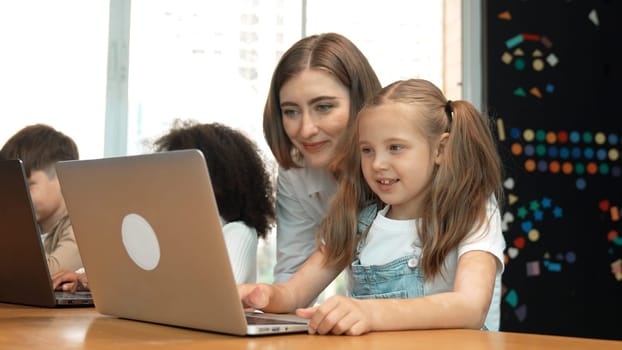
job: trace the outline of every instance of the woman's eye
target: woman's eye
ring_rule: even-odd
[[[297,110],[289,109],[284,109],[286,110],[282,110],[282,112],[281,112],[284,117],[287,117],[292,118],[298,115],[299,114]]]
[[[316,107],[318,111],[325,112],[330,111],[333,107],[333,105],[331,104],[321,104]]]

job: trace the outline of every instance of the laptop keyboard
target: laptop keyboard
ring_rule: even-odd
[[[55,295],[57,300],[80,300],[91,299],[92,297],[90,292],[86,291],[69,292],[59,291],[55,291]]]
[[[272,316],[261,314],[251,314],[247,313],[246,315],[247,323],[250,325],[262,325],[269,324],[267,325],[284,324],[307,324],[308,322],[301,320],[297,320],[290,318],[284,317],[282,318],[278,316],[274,318]]]

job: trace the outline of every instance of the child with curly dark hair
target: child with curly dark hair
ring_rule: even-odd
[[[254,229],[258,237],[265,238],[272,227],[275,215],[274,210],[273,188],[270,175],[267,170],[260,151],[254,142],[241,132],[219,123],[200,124],[193,121],[183,121],[177,120],[170,132],[155,141],[155,148],[157,152],[190,149],[199,149],[204,154],[212,183],[220,215],[225,223],[243,222],[247,226]]]
[[[257,253],[258,239],[267,237],[275,221],[274,193],[271,178],[257,145],[240,131],[219,123],[202,124],[197,122],[176,120],[168,133],[157,139],[153,144],[156,152],[190,149],[197,149],[203,152],[209,170],[230,260],[236,283],[254,283],[257,278]],[[56,288],[64,290],[84,289],[88,282],[85,274],[63,271],[53,276],[53,283]]]
[[[155,141],[156,152],[198,148],[204,154],[212,183],[230,259],[236,281],[256,280],[256,252],[259,238],[265,238],[272,227],[275,218],[273,188],[270,176],[256,144],[241,132],[219,123],[200,124],[193,121],[182,121],[178,120],[169,132]]]

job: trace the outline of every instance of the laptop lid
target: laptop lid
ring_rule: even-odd
[[[255,326],[250,330],[239,298],[224,239],[209,174],[203,154],[197,150],[184,150],[141,155],[61,162],[57,163],[57,172],[81,254],[97,309],[100,313],[130,319],[238,335],[305,331],[308,325],[299,323],[274,326]]]
[[[0,222],[2,222],[0,252],[0,302],[49,307],[64,305],[92,305],[92,299],[75,298],[75,294],[67,293],[54,293],[39,228],[34,212],[27,180],[21,160],[0,160]],[[57,301],[57,294],[66,296]]]

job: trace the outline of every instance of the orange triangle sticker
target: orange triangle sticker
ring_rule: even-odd
[[[509,11],[505,11],[501,13],[498,16],[499,19],[508,20],[508,21],[511,20],[511,15]]]

